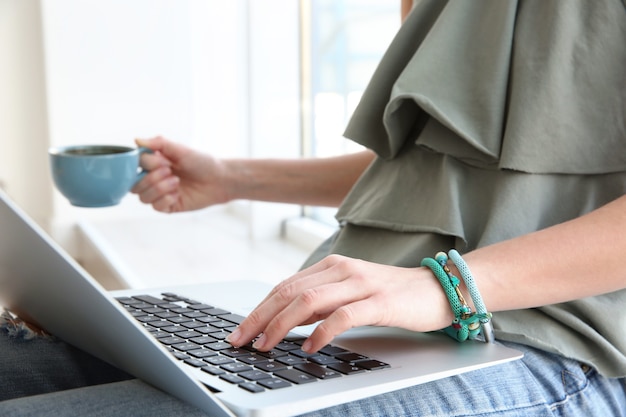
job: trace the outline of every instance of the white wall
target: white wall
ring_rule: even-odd
[[[299,155],[298,2],[291,0],[176,0],[0,0],[0,180],[11,194],[37,219],[43,221],[53,216],[55,232],[62,237],[77,220],[156,215],[133,196],[127,196],[118,207],[103,209],[80,209],[72,207],[52,188],[48,173],[46,149],[50,145],[78,143],[108,143],[131,144],[134,138],[161,134],[220,156],[253,156],[295,157]],[[245,204],[252,236],[277,234],[279,221],[298,212],[296,207],[263,203]]]
[[[39,4],[38,0],[0,0],[0,187],[4,188],[33,218],[45,227],[51,215],[52,209],[52,189],[48,177],[48,169],[47,154],[41,150],[46,149],[48,141],[48,130],[44,74],[43,47]]]

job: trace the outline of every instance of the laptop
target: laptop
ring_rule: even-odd
[[[0,189],[0,304],[58,337],[199,408],[214,416],[292,416],[392,391],[520,358],[523,353],[503,346],[473,341],[458,343],[438,332],[425,334],[393,328],[365,327],[353,329],[338,337],[316,357],[308,356],[299,348],[304,336],[312,331],[312,326],[295,329],[280,346],[264,356],[250,347],[236,350],[223,341],[224,336],[270,291],[269,285],[259,282],[222,282],[188,286],[107,292],[6,195]]]

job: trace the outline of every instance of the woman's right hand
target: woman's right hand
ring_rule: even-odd
[[[228,186],[225,180],[226,170],[222,161],[209,155],[201,153],[178,143],[173,142],[161,137],[156,137],[151,139],[136,139],[137,145],[151,149],[154,153],[144,153],[141,157],[141,166],[149,172],[142,180],[135,185],[131,191],[137,194],[143,203],[151,204],[155,210],[166,213],[180,212],[194,210],[230,201]]]

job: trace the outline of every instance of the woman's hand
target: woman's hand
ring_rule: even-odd
[[[330,342],[334,337],[351,328],[364,325],[391,326],[417,331],[430,331],[440,329],[450,324],[453,316],[444,292],[430,270],[423,268],[404,268],[382,265],[336,255],[332,255],[279,284],[241,324],[227,340],[235,346],[240,346],[259,336],[254,344],[255,348],[264,351],[271,349],[294,327],[323,320],[303,345],[303,351],[315,352]]]
[[[141,166],[149,172],[131,191],[139,195],[140,200],[144,203],[152,205],[155,210],[168,213],[194,210],[230,201],[228,184],[226,180],[226,169],[222,161],[161,137],[157,137],[149,140],[137,139],[137,145],[152,149],[154,153],[144,153],[141,157]]]

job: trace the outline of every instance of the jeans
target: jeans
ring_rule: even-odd
[[[479,370],[311,413],[306,416],[439,416],[483,416],[529,417],[550,416],[577,417],[626,417],[626,379],[608,379],[578,362],[522,345],[505,343],[509,346],[524,351],[524,359]],[[0,416],[152,416],[207,416],[203,412],[172,397],[91,356],[52,337],[36,335],[28,338],[21,334],[9,334],[5,325],[0,330]]]

